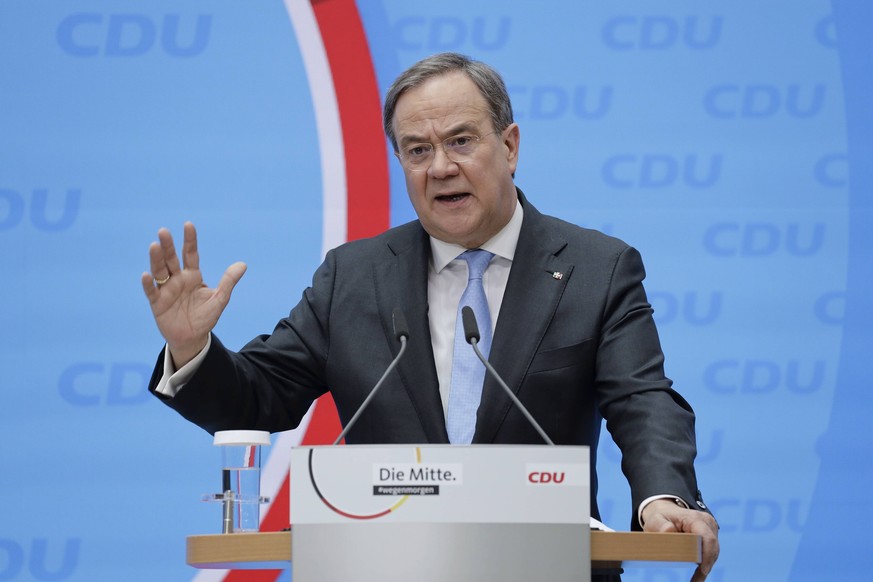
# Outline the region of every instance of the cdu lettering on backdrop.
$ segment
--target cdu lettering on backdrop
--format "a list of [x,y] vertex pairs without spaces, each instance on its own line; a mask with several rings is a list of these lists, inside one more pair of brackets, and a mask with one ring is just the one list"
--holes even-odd
[[721,315],[724,297],[724,291],[715,291],[707,293],[692,291],[687,291],[681,294],[665,291],[652,291],[648,293],[650,303],[654,310],[654,316],[658,325],[664,325],[679,321],[693,325],[703,326],[715,323]]
[[418,16],[401,18],[393,25],[393,34],[397,47],[403,50],[426,50],[432,52],[461,51],[466,48],[473,48],[479,51],[495,51],[505,47],[510,39],[511,17],[502,17],[498,19],[481,17],[467,19],[451,16],[446,16],[427,18]]
[[705,17],[687,16],[683,18],[666,15],[655,16],[621,16],[609,19],[602,28],[601,37],[605,46],[618,51],[641,50],[664,50],[678,47],[696,50],[715,48],[720,42],[724,19],[720,16]]
[[724,84],[715,85],[705,93],[703,101],[705,110],[710,117],[718,119],[766,119],[784,113],[793,118],[811,118],[820,114],[824,107],[827,89],[825,83],[817,83],[811,87],[794,83],[784,87],[768,84],[750,84],[746,85]]
[[64,195],[51,194],[47,188],[34,188],[29,195],[7,188],[0,188],[0,233],[12,230],[29,222],[36,229],[47,232],[56,232],[69,229],[78,218],[82,195],[81,189],[68,187]]
[[786,362],[758,359],[748,360],[724,359],[709,364],[704,372],[704,383],[710,391],[719,394],[735,394],[754,395],[771,394],[777,391],[786,391],[795,395],[808,395],[819,391],[824,387],[827,371],[826,361],[822,360],[809,361],[797,359],[792,359]]
[[159,17],[134,13],[120,13],[105,15],[98,13],[75,13],[63,19],[56,30],[57,43],[65,53],[77,57],[95,57],[101,55],[111,57],[139,57],[158,50],[171,57],[182,58],[193,57],[202,54],[208,45],[211,29],[212,15],[203,14],[197,15],[193,23],[191,18],[185,18],[178,14],[169,14]]
[[819,253],[824,246],[825,234],[825,224],[820,222],[812,224],[794,223],[783,225],[766,222],[740,223],[728,222],[720,222],[709,227],[704,233],[703,242],[704,248],[712,255],[718,257],[769,257],[783,253],[798,257],[810,257]]
[[822,156],[815,164],[814,173],[817,182],[826,187],[836,188],[843,187],[848,185],[848,176],[849,172],[848,157],[845,153],[835,153]]
[[612,106],[614,87],[610,85],[595,86],[579,85],[572,87],[565,87],[554,85],[539,85],[530,87],[522,86],[512,86],[508,88],[513,105],[514,116],[518,119],[526,119],[542,121],[557,120],[571,116],[583,120],[598,120],[607,116]]
[[0,581],[28,579],[41,580],[64,580],[71,579],[78,566],[81,544],[81,538],[66,538],[62,543],[63,547],[59,549],[57,539],[51,542],[44,536],[28,540],[19,540],[0,538]]
[[819,20],[815,28],[815,37],[819,44],[829,49],[838,48],[838,43],[835,23],[833,15],[828,15]]
[[696,189],[710,188],[717,184],[721,175],[723,163],[723,154],[711,154],[708,159],[698,154],[688,154],[683,157],[666,154],[648,153],[639,155],[633,154],[618,154],[610,157],[604,162],[601,172],[603,182],[616,189],[630,189],[634,188],[653,189],[667,188],[681,185]]
[[107,364],[99,362],[79,362],[69,366],[59,375],[58,390],[62,398],[68,403],[74,406],[97,406],[103,404],[110,406],[122,406],[141,405],[151,400],[147,389],[152,367],[143,363],[115,362]]
[[816,299],[813,310],[817,319],[822,323],[829,325],[841,325],[845,322],[846,291],[831,291],[821,295]]

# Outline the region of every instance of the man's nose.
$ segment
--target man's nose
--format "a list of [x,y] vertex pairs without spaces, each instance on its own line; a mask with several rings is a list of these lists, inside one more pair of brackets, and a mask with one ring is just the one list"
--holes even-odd
[[447,157],[444,147],[441,145],[433,149],[433,159],[430,167],[428,171],[429,176],[438,179],[457,174],[458,170],[458,164]]

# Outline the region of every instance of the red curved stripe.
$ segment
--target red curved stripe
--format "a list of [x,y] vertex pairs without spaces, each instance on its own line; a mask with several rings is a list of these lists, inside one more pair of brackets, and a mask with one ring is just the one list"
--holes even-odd
[[[337,97],[345,153],[347,197],[347,228],[346,237],[349,241],[378,234],[387,229],[390,223],[390,199],[388,161],[381,121],[381,100],[365,32],[354,0],[312,0],[313,9],[325,47]],[[341,429],[333,399],[328,393],[316,401],[311,420],[301,445],[330,444]],[[279,531],[289,526],[289,479],[287,475],[261,523],[260,531]],[[229,573],[224,582],[274,582],[282,572],[273,570],[236,570]]]
[[382,129],[380,96],[366,36],[355,2],[351,0],[315,0],[312,4],[325,47],[335,86],[344,144],[347,188],[347,241],[379,234],[389,227],[389,189],[388,158]]

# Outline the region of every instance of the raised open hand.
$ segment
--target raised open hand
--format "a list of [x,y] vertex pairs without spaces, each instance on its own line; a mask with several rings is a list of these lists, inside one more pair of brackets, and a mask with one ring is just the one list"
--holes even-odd
[[184,224],[184,238],[181,264],[175,248],[172,236],[165,227],[158,231],[159,242],[154,242],[149,246],[150,272],[142,273],[142,285],[151,307],[158,329],[167,342],[175,365],[178,369],[195,357],[206,345],[209,335],[229,301],[233,289],[245,272],[247,266],[240,261],[229,266],[214,289],[207,287],[203,280],[199,265],[196,230],[191,221]]

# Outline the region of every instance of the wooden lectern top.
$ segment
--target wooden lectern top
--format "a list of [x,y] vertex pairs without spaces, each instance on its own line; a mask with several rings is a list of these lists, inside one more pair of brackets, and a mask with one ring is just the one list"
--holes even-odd
[[[195,568],[260,569],[283,569],[288,567],[292,558],[291,532],[260,532],[256,533],[222,534],[188,536],[187,541],[187,563]],[[592,568],[631,567],[653,562],[666,563],[701,563],[701,537],[693,534],[672,533],[616,532],[591,531],[591,552]]]

